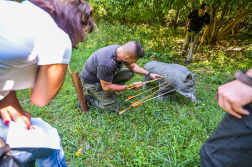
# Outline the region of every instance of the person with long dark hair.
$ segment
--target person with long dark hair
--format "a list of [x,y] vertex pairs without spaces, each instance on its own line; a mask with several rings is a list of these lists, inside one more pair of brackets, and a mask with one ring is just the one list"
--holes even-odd
[[[92,6],[83,0],[31,0],[20,3],[11,1],[1,1],[0,4],[0,137],[6,140],[10,121],[12,120],[27,130],[34,129],[30,121],[31,114],[23,110],[17,98],[15,90],[31,88],[30,98],[32,103],[39,106],[45,106],[54,99],[64,82],[66,71],[71,58],[72,50],[80,42],[82,42],[86,31],[92,32],[94,25],[91,17],[93,10]],[[25,166],[34,166],[36,161],[38,166],[67,166],[65,160],[62,146],[60,150],[39,148],[29,149],[25,148],[21,149],[12,149],[12,154]]]

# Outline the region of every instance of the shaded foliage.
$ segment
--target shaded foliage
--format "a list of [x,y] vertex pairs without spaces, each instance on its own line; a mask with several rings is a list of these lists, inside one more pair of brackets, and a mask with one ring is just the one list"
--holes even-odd
[[145,23],[156,24],[153,22],[164,23],[165,23],[165,15],[168,9],[170,9],[171,5],[172,4],[168,1],[156,0],[137,0],[133,1],[125,0],[120,0],[116,1],[110,0],[90,0],[89,2],[91,3],[96,11],[96,12],[98,19],[101,18],[111,23],[117,21],[118,21],[122,24],[128,24],[135,23],[139,24],[141,23]]
[[[87,0],[94,8],[96,21],[104,20],[110,23],[116,24],[119,23],[125,25],[134,25],[147,24],[151,26],[155,26],[159,25],[166,26],[173,26],[175,30],[179,26],[184,26],[186,19],[190,12],[194,10],[199,8],[200,4],[207,3],[209,7],[208,12],[211,16],[211,25],[206,37],[207,44],[214,43],[225,37],[232,36],[236,35],[242,31],[247,33],[247,35],[252,36],[252,35],[248,34],[252,31],[252,0],[207,0],[203,1],[189,0],[170,0],[166,1],[162,0],[136,0],[132,1],[128,0]],[[20,2],[24,0],[14,0]]]
[[161,0],[138,0],[134,1],[124,0],[115,1],[111,0],[91,0],[89,1],[94,7],[96,12],[96,16],[95,16],[98,21],[102,19],[107,21],[110,23],[118,23],[126,25],[138,24],[148,24],[152,26],[162,25],[163,26],[173,26],[175,30],[179,25],[185,26],[184,25],[187,17],[192,10],[198,9],[201,3],[207,3],[209,7],[208,12],[211,16],[211,24],[206,40],[208,44],[215,43],[222,38],[232,35],[238,34],[242,30],[248,30],[248,34],[252,28],[252,14],[251,1],[241,0],[238,1],[234,0],[208,0],[204,1],[188,0],[184,1],[180,0],[171,0],[167,1]]
[[226,37],[231,35],[233,36],[238,33],[242,30],[246,29],[251,22],[252,24],[252,3],[248,1],[242,1],[238,3],[238,4],[233,1],[228,1],[230,2],[220,3],[222,2],[212,4],[210,8],[211,16],[211,24],[207,37],[207,43],[214,43],[220,40],[221,38]]

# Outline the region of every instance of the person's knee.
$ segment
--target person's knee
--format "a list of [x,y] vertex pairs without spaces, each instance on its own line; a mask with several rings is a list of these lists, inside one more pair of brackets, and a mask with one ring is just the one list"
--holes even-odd
[[184,49],[188,48],[189,44],[189,41],[187,40],[185,40],[183,45],[183,49]]
[[204,164],[206,157],[206,153],[204,147],[204,145],[202,145],[200,149],[200,159],[201,167],[206,165],[204,165],[205,163]]
[[105,110],[114,112],[118,112],[120,107],[120,103],[118,99],[117,98],[115,102],[110,104],[104,105],[105,109]]
[[133,78],[134,74],[135,73],[129,70],[130,69],[125,69],[125,71],[122,77],[122,80],[131,80],[129,79]]
[[134,74],[134,72],[130,71],[128,75],[129,75],[129,78],[128,76],[129,80],[133,78]]
[[134,72],[131,71],[127,68],[123,68],[125,69],[121,69],[113,79],[113,82],[111,83],[116,84],[122,85],[124,84],[128,81],[132,79],[134,75]]
[[207,153],[205,144],[203,144],[200,149],[200,159],[201,167],[211,167],[215,166],[209,157]]
[[204,144],[203,144],[200,149],[200,158],[204,156],[206,153],[204,148]]

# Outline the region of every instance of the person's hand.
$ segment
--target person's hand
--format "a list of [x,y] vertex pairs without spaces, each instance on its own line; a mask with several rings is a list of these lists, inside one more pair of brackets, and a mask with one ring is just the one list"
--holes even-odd
[[143,87],[143,82],[139,81],[140,82],[135,82],[131,84],[137,86],[133,89],[135,90],[138,90]]
[[150,76],[152,79],[156,79],[162,77],[164,76],[162,76],[157,74],[151,73]]
[[31,114],[27,112],[22,110],[23,111],[18,111],[11,106],[10,106],[0,109],[0,114],[2,118],[4,123],[7,125],[9,125],[11,120],[13,120],[13,121],[18,123],[23,127],[28,130],[33,128],[30,121],[31,117]]
[[204,37],[201,38],[201,43],[203,43],[204,39]]
[[185,35],[187,32],[187,28],[185,28],[184,31]]
[[0,114],[3,121],[6,125],[9,125],[10,121],[12,120],[20,124],[20,125],[26,129],[34,129],[30,122],[31,114],[23,110],[17,99],[15,91],[11,91],[4,99],[0,100]]
[[242,107],[245,105],[251,102],[252,100],[252,87],[249,86],[243,83],[238,80],[234,80],[219,87],[218,90],[218,103],[222,109],[223,109],[234,116],[238,118],[242,118],[242,115],[249,115],[249,111],[246,110]]

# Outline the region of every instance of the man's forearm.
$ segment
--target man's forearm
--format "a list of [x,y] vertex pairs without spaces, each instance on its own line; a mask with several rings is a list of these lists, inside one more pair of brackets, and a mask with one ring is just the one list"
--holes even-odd
[[187,18],[185,26],[185,29],[187,29],[189,21],[191,20]]
[[114,84],[111,82],[113,81],[109,82],[103,80],[100,80],[101,85],[104,91],[109,92],[118,92],[122,91],[127,90],[127,86],[126,85],[122,85]]
[[131,69],[130,70],[135,73],[137,73],[143,75],[148,75],[148,71],[147,71],[135,64],[133,68]]
[[126,85],[122,85],[112,84],[110,86],[104,89],[104,91],[111,92],[118,92],[122,91],[127,90],[127,86]]
[[206,25],[204,32],[202,36],[204,38],[206,34],[207,30],[208,32],[209,26],[210,25]]

